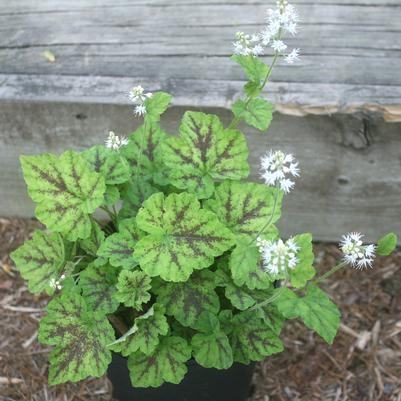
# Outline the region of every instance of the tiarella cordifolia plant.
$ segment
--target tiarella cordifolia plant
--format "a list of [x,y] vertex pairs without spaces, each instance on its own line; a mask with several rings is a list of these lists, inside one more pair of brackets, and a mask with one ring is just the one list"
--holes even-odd
[[[396,235],[390,234],[380,240],[377,247],[363,244],[359,233],[345,235],[340,245],[345,258],[321,277],[315,278],[311,234],[299,234],[285,241],[280,238],[277,227],[283,196],[293,188],[300,170],[294,156],[278,151],[268,151],[261,161],[262,184],[242,181],[249,175],[248,150],[244,135],[236,128],[241,121],[266,132],[272,119],[273,105],[259,96],[269,79],[274,64],[282,57],[290,64],[298,59],[298,48],[285,55],[284,33],[296,34],[298,17],[295,8],[281,0],[276,9],[268,11],[266,28],[260,33],[249,35],[238,33],[233,60],[241,66],[249,80],[245,86],[246,97],[233,103],[233,121],[225,128],[218,116],[190,111],[183,115],[178,136],[167,135],[159,125],[160,117],[170,104],[171,96],[163,92],[147,93],[139,85],[129,92],[129,97],[135,106],[134,113],[144,117],[144,123],[127,139],[111,132],[104,145],[98,145],[82,152],[67,151],[59,156],[48,154],[20,157],[30,197],[37,203],[36,215],[49,231],[36,231],[31,239],[13,253],[12,257],[33,293],[45,292],[54,296],[40,325],[39,340],[51,346],[49,381],[54,384],[105,374],[113,350],[127,357],[133,386],[158,386],[165,382],[179,383],[187,372],[186,363],[192,356],[201,366],[226,370],[235,362],[248,364],[284,350],[280,334],[285,319],[299,318],[328,342],[332,343],[340,322],[340,312],[317,284],[348,263],[360,269],[372,266],[375,253],[382,255],[390,254],[396,245]],[[105,211],[110,221],[102,225],[93,215],[97,209]],[[268,49],[273,52],[270,67],[257,57]]]

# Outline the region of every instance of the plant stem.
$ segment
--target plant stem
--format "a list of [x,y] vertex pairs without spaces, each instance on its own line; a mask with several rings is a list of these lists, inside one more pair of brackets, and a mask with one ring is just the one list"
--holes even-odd
[[279,288],[273,295],[264,301],[260,303],[256,304],[252,307],[246,310],[248,311],[252,311],[264,306],[265,306],[273,302],[277,299],[279,298],[283,291],[286,286],[284,283],[283,287]]
[[334,266],[327,272],[321,276],[310,282],[313,284],[318,284],[323,281],[325,280],[338,271],[342,268],[347,265],[347,263],[343,261]]
[[101,206],[100,209],[107,213],[110,218],[114,224],[117,224],[117,216],[106,207],[105,206]]

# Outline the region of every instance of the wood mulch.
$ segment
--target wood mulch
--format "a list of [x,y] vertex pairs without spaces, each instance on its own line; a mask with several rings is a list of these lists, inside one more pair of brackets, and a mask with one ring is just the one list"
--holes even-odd
[[[283,336],[287,352],[269,358],[258,366],[254,379],[254,393],[252,401],[401,401],[401,250],[391,257],[378,259],[374,269],[360,272],[352,269],[346,269],[326,283],[326,288],[341,309],[343,316],[341,329],[334,343],[331,347],[295,320],[286,325]],[[32,296],[7,255],[26,239],[34,229],[41,226],[35,220],[0,219],[0,401],[111,401],[111,386],[106,378],[90,379],[74,384],[67,384],[51,387],[47,386],[47,354],[49,349],[36,342],[38,322],[48,301],[47,296]],[[336,246],[317,244],[316,249],[318,269],[326,270],[340,256]]]

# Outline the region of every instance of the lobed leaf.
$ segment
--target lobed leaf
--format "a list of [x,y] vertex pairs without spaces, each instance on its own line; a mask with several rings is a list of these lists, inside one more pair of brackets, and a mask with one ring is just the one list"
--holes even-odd
[[270,125],[272,121],[273,117],[274,106],[269,102],[265,100],[259,98],[255,98],[247,102],[240,100],[236,101],[232,106],[233,114],[237,117],[244,120],[248,124],[262,131],[266,131]]
[[244,136],[239,131],[225,129],[217,116],[198,112],[186,112],[181,122],[179,138],[171,137],[164,141],[161,147],[164,163],[168,169],[170,182],[178,188],[196,194],[198,198],[207,198],[211,196],[214,190],[214,180],[221,180],[228,179],[237,180],[247,177],[249,173],[249,167],[247,162],[248,150]]
[[112,349],[116,352],[120,352],[124,356],[128,356],[138,351],[146,355],[149,355],[153,353],[159,343],[159,337],[167,335],[169,328],[165,314],[165,308],[155,303],[146,313],[136,318],[132,327],[123,337],[119,339],[112,345]]
[[193,350],[193,354],[195,359],[198,364],[206,368],[227,369],[233,364],[233,354],[227,335],[221,331],[217,331],[215,332],[206,334],[204,333],[198,333],[193,336],[191,342],[191,346]]
[[112,266],[117,267],[121,267],[125,269],[131,269],[138,265],[137,261],[134,257],[134,248],[139,238],[139,232],[134,218],[123,220],[120,224],[120,228],[119,232],[113,234],[106,238],[106,239],[101,245],[97,252],[98,256],[107,259]]
[[151,288],[151,278],[141,271],[133,271],[123,270],[118,277],[117,290],[115,297],[119,302],[124,303],[124,305],[138,310],[142,310],[142,305],[150,300],[151,296],[149,292]]
[[50,229],[65,234],[67,239],[74,241],[80,238],[87,238],[91,231],[91,222],[88,214],[94,212],[96,208],[102,204],[105,190],[105,185],[103,177],[91,169],[88,163],[77,152],[67,151],[59,157],[49,154],[45,154],[37,156],[21,156],[21,163],[30,196],[38,205],[35,212],[38,219]]
[[111,185],[122,184],[129,180],[130,176],[129,166],[127,162],[120,153],[101,145],[97,145],[90,148],[82,153],[83,158],[89,163],[93,170],[102,175],[106,184]]
[[174,316],[176,320],[184,326],[198,328],[200,319],[203,313],[207,312],[216,315],[219,310],[220,306],[219,298],[214,289],[216,286],[213,273],[209,271],[201,271],[193,274],[186,282],[180,283],[166,283],[154,290],[158,294],[157,301],[160,304],[165,306],[167,314]]
[[97,312],[101,312],[107,314],[111,313],[117,310],[119,303],[115,296],[117,292],[116,283],[117,285],[118,270],[108,264],[99,266],[92,262],[80,275],[79,285],[82,290],[82,293],[88,306]]
[[191,356],[191,350],[188,344],[183,338],[172,336],[163,338],[155,351],[151,355],[147,355],[140,352],[133,353],[129,356],[128,363],[132,385],[135,387],[157,387],[166,382],[177,384],[181,382],[187,372],[187,368],[185,363]]
[[220,255],[231,247],[233,241],[231,232],[221,224],[212,212],[201,209],[198,201],[195,196],[187,193],[173,194],[166,197],[161,193],[156,193],[144,202],[143,206],[137,215],[136,220],[139,228],[149,234],[138,241],[135,248],[134,256],[139,262],[142,269],[150,276],[159,276],[166,281],[186,281],[194,270],[206,268],[212,264],[215,257]]
[[275,302],[280,312],[284,317],[289,319],[300,317],[307,327],[317,332],[327,343],[332,344],[340,324],[340,313],[335,305],[322,290],[315,286],[308,285],[305,297],[298,297],[294,292],[287,288],[281,288],[275,291],[280,291],[280,295]]
[[64,265],[65,259],[65,250],[63,240],[59,233],[53,233],[49,235],[42,231],[38,230],[34,232],[32,239],[26,242],[11,254],[11,257],[20,272],[22,277],[28,281],[28,289],[33,293],[38,293],[45,291],[50,295],[54,293],[54,289],[50,284],[50,279],[58,280]]
[[39,336],[39,341],[44,344],[55,346],[51,352],[49,358],[50,362],[49,379],[50,384],[58,384],[70,381],[78,381],[90,376],[99,377],[105,373],[108,365],[111,361],[111,353],[106,346],[114,340],[114,330],[103,313],[93,312],[82,297],[73,291],[69,290],[51,301],[47,308],[48,314],[40,321]]
[[[141,179],[141,181],[153,179],[159,182],[162,178],[162,159],[159,150],[160,145],[167,136],[157,123],[146,123],[138,128],[129,138],[129,144],[121,149],[121,154],[127,159],[131,169],[131,171],[136,180]],[[135,185],[137,181],[134,181],[133,185]]]
[[258,315],[250,311],[245,311],[233,316],[231,323],[233,328],[229,335],[230,341],[233,351],[235,361],[245,364],[248,364],[252,361],[261,361],[267,356],[283,351],[283,345],[276,332],[266,325]]
[[251,81],[259,84],[264,81],[267,75],[268,71],[268,66],[259,59],[258,57],[241,55],[234,55],[230,58],[239,64],[249,79]]
[[[265,185],[254,183],[246,183],[231,181],[226,181],[217,187],[213,198],[205,201],[205,208],[211,210],[218,216],[220,221],[234,232],[237,237],[243,237],[250,240],[263,233],[267,240],[277,237],[277,230],[274,226],[262,232],[261,231],[270,219],[272,225],[280,218],[281,212],[281,205],[283,195],[281,191],[276,194],[276,189],[270,188]],[[274,208],[274,201],[276,195],[277,196],[276,205]]]
[[145,100],[146,111],[145,118],[146,123],[156,121],[156,122],[160,120],[160,116],[166,111],[171,101],[172,96],[167,93],[163,92],[155,92],[151,97]]

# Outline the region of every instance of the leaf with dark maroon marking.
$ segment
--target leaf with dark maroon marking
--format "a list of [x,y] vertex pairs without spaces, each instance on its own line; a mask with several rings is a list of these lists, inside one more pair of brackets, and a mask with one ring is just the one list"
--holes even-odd
[[128,367],[130,371],[131,382],[134,387],[157,387],[166,382],[177,384],[181,382],[187,372],[187,368],[185,362],[191,358],[191,349],[186,340],[180,337],[172,336],[163,338],[157,348],[151,355],[146,355],[138,351],[130,355],[128,361]]
[[104,178],[106,185],[112,185],[121,184],[127,182],[130,177],[129,165],[120,152],[117,152],[102,145],[97,145],[83,152],[82,155],[84,158],[96,172],[101,174]]
[[111,265],[117,267],[122,267],[125,269],[131,269],[138,264],[136,259],[133,255],[135,246],[139,238],[139,232],[136,224],[135,219],[126,219],[120,223],[118,232],[111,235],[102,243],[97,253],[97,256],[108,259]]
[[98,223],[94,221],[92,221],[92,228],[90,236],[87,238],[79,241],[79,244],[82,249],[90,255],[96,257],[97,252],[99,248],[103,242],[105,238],[105,234],[102,230]]
[[26,242],[11,254],[11,257],[20,272],[22,277],[28,281],[28,288],[33,293],[38,293],[45,291],[50,295],[54,293],[54,289],[50,284],[50,280],[58,280],[64,265],[65,257],[65,251],[63,239],[58,233],[53,233],[49,235],[42,231],[37,230],[33,235],[32,239]]
[[92,308],[92,310],[106,314],[112,313],[117,309],[119,302],[115,296],[117,292],[117,288],[116,287],[119,269],[116,268],[107,264],[101,266],[91,263],[80,275],[79,287],[82,289],[82,293],[88,306]]
[[166,283],[156,289],[158,303],[166,307],[166,313],[175,317],[183,326],[187,326],[195,328],[199,327],[201,316],[206,312],[217,314],[220,307],[219,297],[215,291],[216,284],[214,278],[214,274],[210,271],[205,270],[194,273],[185,283]]
[[245,311],[234,315],[231,321],[232,329],[229,335],[230,342],[233,350],[234,357],[234,361],[239,362],[244,364],[248,364],[252,361],[260,361],[270,355],[281,352],[283,348],[282,342],[277,335],[275,331],[270,328],[258,315],[250,311]]
[[165,314],[165,308],[155,303],[146,313],[136,318],[133,325],[126,334],[111,344],[111,349],[116,352],[120,352],[124,356],[128,356],[133,353],[139,351],[147,355],[153,353],[159,343],[159,337],[167,335],[169,328]]
[[134,256],[144,271],[152,277],[159,276],[166,281],[186,281],[194,270],[206,268],[212,264],[215,257],[221,255],[233,245],[233,237],[231,231],[222,225],[213,213],[200,208],[200,204],[195,196],[187,193],[173,194],[166,197],[161,193],[156,193],[146,200],[137,215],[136,220],[139,228],[149,234],[136,243]]
[[103,203],[105,188],[105,183],[103,177],[94,171],[81,155],[72,151],[67,151],[58,157],[48,154],[36,156],[21,156],[21,162],[30,197],[39,204],[36,209],[36,217],[51,230],[64,234],[68,240],[75,241],[76,239],[89,237],[91,230],[91,222],[88,214],[92,213]]
[[158,123],[148,122],[140,127],[129,137],[129,144],[121,149],[121,154],[127,159],[130,166],[132,176],[144,180],[148,180],[152,179],[161,184],[165,182],[165,177],[163,177],[163,172],[161,156],[159,152],[160,143],[166,138],[166,134],[160,127]]
[[181,122],[179,138],[171,137],[163,142],[162,149],[163,160],[169,171],[169,177],[173,185],[180,189],[184,189],[197,195],[198,198],[208,198],[214,193],[214,180],[222,180],[226,179],[239,180],[248,176],[249,168],[247,161],[248,151],[244,135],[238,131],[225,129],[217,116],[198,112],[186,112]]
[[193,336],[191,342],[191,346],[193,350],[193,354],[196,361],[202,366],[206,368],[227,369],[233,364],[233,357],[232,350],[227,335],[222,331],[216,330],[212,333],[198,333]]
[[[266,187],[268,186],[256,183],[247,183],[227,181],[218,186],[213,197],[205,202],[205,207],[215,213],[224,224],[240,237],[246,238],[250,240],[261,234],[261,231],[270,220],[270,227],[262,233],[268,239],[276,238],[277,230],[273,225],[280,217],[281,213],[281,205],[283,195],[281,191],[276,194],[277,189]],[[275,196],[277,196],[276,204],[274,208],[274,202]]]
[[149,292],[151,288],[151,278],[142,271],[133,271],[123,270],[118,277],[117,290],[115,298],[126,306],[131,307],[138,310],[142,310],[142,305],[150,300],[151,296]]
[[65,293],[51,301],[47,308],[48,314],[40,321],[39,336],[39,341],[44,344],[54,346],[50,354],[49,383],[54,385],[70,381],[78,381],[90,377],[100,377],[105,373],[108,365],[111,361],[111,353],[107,346],[115,340],[114,331],[103,313],[95,312],[86,304],[85,299],[69,288]]

